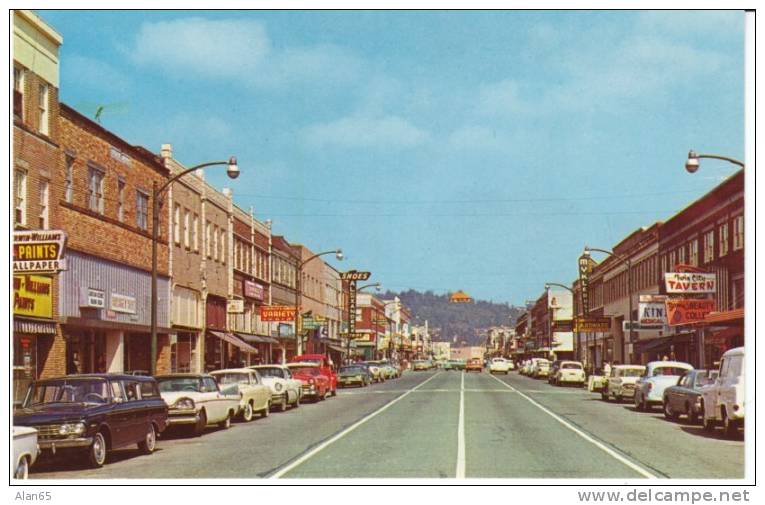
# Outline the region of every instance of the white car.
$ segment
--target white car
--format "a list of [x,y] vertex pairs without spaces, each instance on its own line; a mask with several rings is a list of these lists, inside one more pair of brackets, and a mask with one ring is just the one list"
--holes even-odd
[[168,404],[168,426],[191,426],[195,435],[200,436],[208,425],[215,424],[222,428],[230,427],[231,418],[235,416],[239,410],[240,398],[239,394],[227,394],[222,391],[213,376],[206,374],[185,373],[181,374],[161,375],[156,377],[162,399]]
[[668,361],[654,361],[647,364],[644,374],[639,378],[635,385],[634,402],[635,408],[640,411],[644,411],[652,409],[654,405],[661,405],[663,402],[663,394],[665,389],[677,384],[679,378],[689,370],[693,370],[693,366],[687,363],[667,360]]
[[255,370],[259,373],[263,383],[270,388],[272,405],[279,405],[280,411],[284,412],[290,404],[295,408],[299,407],[302,394],[301,381],[294,379],[288,367],[284,365],[271,364],[269,365],[257,365],[248,367]]
[[703,402],[703,420],[704,428],[708,431],[714,430],[718,423],[722,423],[726,437],[733,437],[744,423],[745,401],[745,368],[744,347],[738,347],[725,352],[722,357],[718,375],[713,385],[703,388],[702,392]]
[[511,362],[504,358],[498,357],[492,359],[489,365],[489,371],[491,374],[496,373],[501,373],[508,374],[511,367]]
[[237,414],[246,422],[251,421],[257,412],[262,417],[268,417],[271,406],[271,388],[264,384],[258,372],[248,368],[218,370],[210,373],[216,380],[223,394],[240,396]]
[[604,379],[604,385],[601,391],[601,396],[603,400],[607,401],[612,398],[619,403],[626,397],[634,397],[637,382],[640,378],[645,373],[646,367],[642,365],[612,365],[610,375]]
[[548,377],[550,369],[550,361],[544,358],[533,358],[530,370],[531,377],[535,378]]
[[13,479],[27,479],[29,467],[35,462],[39,453],[39,449],[37,441],[37,436],[38,432],[35,428],[23,426],[13,426],[13,454],[14,468]]
[[561,361],[559,366],[552,380],[553,384],[558,385],[562,385],[568,383],[583,385],[585,381],[585,374],[582,363],[577,361]]

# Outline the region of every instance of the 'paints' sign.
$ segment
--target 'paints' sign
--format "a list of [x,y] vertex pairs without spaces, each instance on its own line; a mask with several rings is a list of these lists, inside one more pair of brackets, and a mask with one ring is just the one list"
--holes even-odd
[[669,272],[664,274],[666,290],[669,293],[677,294],[712,293],[716,293],[716,275],[713,273],[693,273]]
[[13,314],[17,315],[48,318],[52,317],[52,278],[38,275],[14,275],[13,280],[14,295],[13,302]]
[[65,269],[65,261],[62,257],[66,238],[65,232],[60,230],[35,230],[31,231],[14,231],[13,248],[13,268],[16,273],[32,272],[37,273],[47,272],[54,273]]

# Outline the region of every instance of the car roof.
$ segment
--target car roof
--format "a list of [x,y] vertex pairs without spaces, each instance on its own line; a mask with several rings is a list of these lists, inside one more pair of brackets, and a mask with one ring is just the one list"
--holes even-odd
[[212,375],[224,373],[251,373],[253,369],[247,368],[232,368],[228,369],[223,369],[217,370],[210,372],[210,375]]
[[722,357],[726,357],[738,355],[744,355],[744,347],[737,347],[739,348],[734,348],[729,350],[724,353],[723,353]]
[[294,362],[292,363],[288,363],[287,366],[290,367],[309,367],[320,368],[320,365],[316,363],[308,362]]
[[646,368],[646,365],[628,364],[620,364],[618,365],[613,365],[613,368],[623,369],[638,368],[642,369]]
[[651,361],[646,366],[651,369],[655,368],[666,367],[676,367],[689,369],[693,369],[693,366],[688,363],[677,361]]
[[146,381],[153,381],[156,379],[150,376],[132,375],[120,373],[93,373],[91,374],[75,374],[63,376],[41,379],[34,382],[58,381],[65,380],[95,379],[112,380],[123,380]]
[[158,379],[161,378],[195,378],[210,377],[210,373],[173,373],[169,374],[165,374],[154,376]]
[[264,364],[260,365],[252,365],[246,368],[250,369],[271,368],[277,367],[278,368],[286,368],[286,365],[278,364]]

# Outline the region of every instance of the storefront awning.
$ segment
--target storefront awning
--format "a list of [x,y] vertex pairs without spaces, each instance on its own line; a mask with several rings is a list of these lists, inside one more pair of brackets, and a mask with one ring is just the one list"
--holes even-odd
[[347,351],[341,347],[336,345],[328,344],[328,347],[334,351],[343,354],[345,354]]
[[14,326],[14,332],[34,334],[56,334],[56,326],[55,322],[49,321],[39,321],[17,318],[13,318]]
[[264,337],[257,335],[237,332],[234,334],[246,342],[251,343],[267,343]]
[[219,338],[226,342],[239,348],[245,352],[256,354],[258,353],[258,350],[234,335],[233,334],[210,330],[207,331],[214,336]]
[[634,344],[634,349],[635,353],[640,353],[647,352],[659,349],[666,347],[669,347],[672,343],[674,336],[669,336],[667,337],[661,337],[649,340],[643,341],[639,341]]
[[743,325],[744,319],[744,307],[732,310],[720,312],[714,312],[707,314],[702,324],[724,326]]

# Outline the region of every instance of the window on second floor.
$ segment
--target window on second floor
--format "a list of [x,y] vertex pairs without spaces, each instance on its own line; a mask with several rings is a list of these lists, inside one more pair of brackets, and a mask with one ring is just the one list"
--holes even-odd
[[124,179],[118,179],[118,199],[117,203],[118,207],[118,219],[120,222],[124,222],[125,216],[125,187],[126,185]]
[[205,254],[207,258],[211,258],[211,239],[212,241],[211,232],[212,224],[208,221],[205,228]]
[[27,171],[16,169],[14,175],[14,223],[17,225],[26,225],[26,214],[27,201],[26,197],[27,191]]
[[49,88],[47,84],[41,84],[39,86],[38,108],[39,112],[39,130],[42,134],[49,135]]
[[136,197],[136,224],[138,228],[144,231],[148,231],[148,204],[149,198],[148,194],[137,190]]
[[198,236],[199,218],[197,214],[195,213],[192,220],[192,242],[194,252],[199,252],[199,241]]
[[743,249],[744,245],[744,215],[739,215],[734,218],[733,225],[733,251]]
[[38,225],[39,229],[49,229],[49,182],[46,180],[41,180],[39,188],[39,195],[40,199],[39,203],[40,209]]
[[693,239],[689,244],[689,264],[693,266],[698,266],[698,239]]
[[73,202],[73,176],[75,157],[66,154],[65,159],[65,178],[64,197],[66,202],[71,203]]
[[173,214],[173,235],[174,241],[176,245],[180,245],[181,238],[180,225],[180,205],[175,203]]
[[677,258],[678,264],[685,264],[686,257],[685,252],[685,246],[681,246],[677,251]]
[[14,100],[13,98],[14,115],[23,120],[24,114],[24,96],[25,74],[24,69],[14,66]]
[[714,258],[714,239],[715,235],[714,230],[710,230],[704,234],[703,243],[703,262],[707,263],[711,262]]
[[184,214],[183,218],[184,220],[183,225],[184,247],[188,249],[191,247],[190,238],[190,213],[188,209],[184,209]]
[[728,228],[728,222],[722,224],[719,228],[719,256],[722,257],[727,255],[729,245]]
[[104,194],[103,190],[104,186],[104,172],[97,168],[93,167],[89,167],[88,176],[88,208],[92,211],[102,214],[104,213]]

